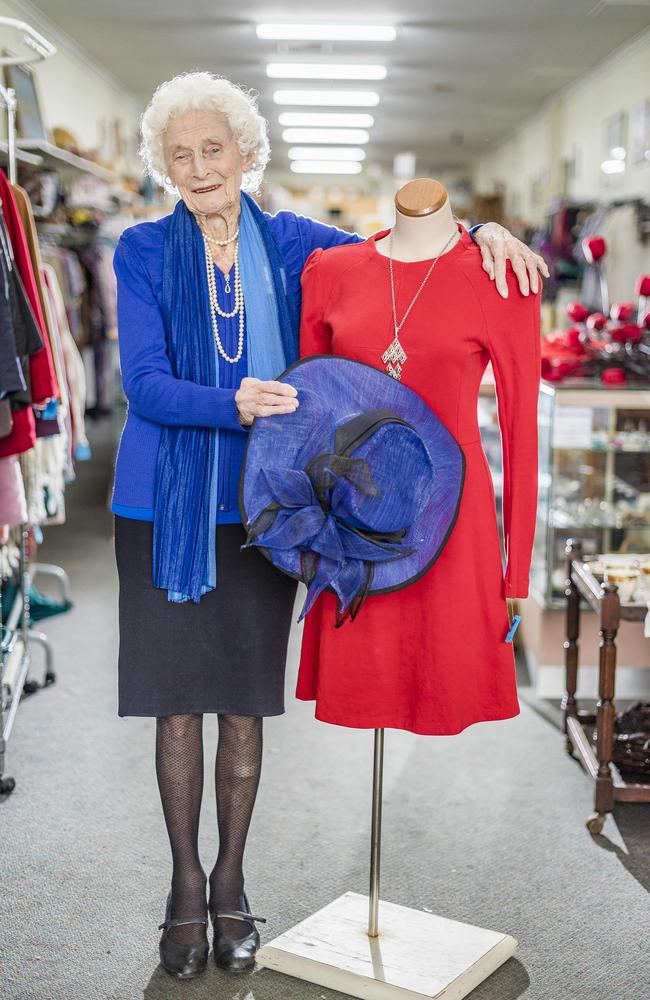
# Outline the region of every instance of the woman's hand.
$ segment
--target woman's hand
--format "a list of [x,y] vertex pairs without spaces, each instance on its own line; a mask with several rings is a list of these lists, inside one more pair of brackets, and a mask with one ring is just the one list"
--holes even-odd
[[480,249],[483,260],[483,268],[496,283],[497,289],[504,299],[508,297],[506,277],[506,260],[510,259],[514,273],[517,277],[521,293],[528,296],[530,290],[537,294],[539,283],[538,270],[544,277],[549,277],[549,270],[543,258],[530,250],[526,245],[511,234],[506,228],[495,222],[483,224],[474,235],[474,239]]
[[244,377],[235,395],[235,402],[238,409],[240,422],[246,426],[252,424],[254,418],[279,414],[293,413],[298,407],[297,391],[293,386],[276,381],[265,381],[251,377]]

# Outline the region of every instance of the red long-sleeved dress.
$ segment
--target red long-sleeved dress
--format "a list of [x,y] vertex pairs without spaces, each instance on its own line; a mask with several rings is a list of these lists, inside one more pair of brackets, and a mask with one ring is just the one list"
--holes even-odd
[[[400,380],[423,398],[457,440],[467,459],[465,480],[457,522],[438,560],[420,580],[402,590],[368,598],[357,618],[335,630],[336,595],[323,593],[305,621],[296,697],[316,702],[316,717],[325,722],[358,728],[397,728],[428,735],[454,735],[475,722],[511,718],[519,713],[512,645],[504,642],[508,627],[506,597],[526,597],[536,515],[537,483],[537,405],[540,369],[539,294],[523,296],[508,265],[509,297],[504,301],[483,269],[480,252],[462,226],[460,239],[438,262],[399,335],[407,357]],[[302,274],[301,355],[335,353],[384,369],[381,356],[394,338],[388,260],[374,244],[389,231],[383,230],[362,243],[312,253]],[[478,387],[488,362],[493,362],[503,454],[503,516],[507,565],[503,574],[491,475],[481,442],[477,416]],[[399,322],[427,271],[430,261],[394,262],[397,316]]]

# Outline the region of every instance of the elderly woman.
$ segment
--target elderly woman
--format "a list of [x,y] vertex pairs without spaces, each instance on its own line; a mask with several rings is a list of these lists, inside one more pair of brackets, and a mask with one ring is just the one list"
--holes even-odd
[[[203,972],[208,957],[207,916],[214,926],[214,959],[221,968],[239,970],[252,967],[260,938],[244,892],[243,855],[260,775],[263,717],[282,714],[285,661],[296,583],[278,572],[255,550],[240,551],[245,538],[238,509],[238,482],[250,425],[256,416],[291,413],[300,404],[293,389],[274,380],[297,356],[301,270],[312,251],[362,238],[285,210],[271,217],[246,192],[257,190],[270,154],[265,124],[248,92],[208,72],[195,72],[172,79],[157,89],[142,119],[142,154],[151,175],[181,196],[173,213],[157,222],[139,224],[124,232],[114,257],[118,284],[119,337],[123,384],[130,407],[119,446],[112,506],[120,587],[119,715],[156,717],[156,772],[174,865],[159,950],[164,969],[181,979]],[[215,771],[219,852],[207,877],[198,853],[198,828],[203,786],[203,713],[216,713],[220,722]],[[504,286],[505,256],[510,258],[525,293],[546,266],[502,228],[490,224],[478,233],[486,270]]]

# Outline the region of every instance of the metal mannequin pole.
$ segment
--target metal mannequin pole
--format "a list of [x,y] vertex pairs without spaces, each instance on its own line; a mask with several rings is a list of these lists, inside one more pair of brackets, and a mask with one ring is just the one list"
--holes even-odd
[[419,1000],[435,997],[464,997],[516,952],[517,941],[509,936],[385,901],[381,902],[381,934],[379,926],[380,864],[384,747],[384,729],[375,729],[371,849],[370,897],[348,891],[265,946],[257,953],[257,961],[263,967],[363,1000],[398,1000],[407,996]]
[[373,790],[372,809],[371,854],[368,936],[376,939],[379,935],[379,921],[380,869],[383,777],[384,742],[384,729],[376,729],[374,740]]

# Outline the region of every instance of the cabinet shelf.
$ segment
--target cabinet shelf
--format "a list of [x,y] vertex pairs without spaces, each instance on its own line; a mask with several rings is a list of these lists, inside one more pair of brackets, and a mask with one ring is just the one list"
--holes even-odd
[[572,522],[570,523],[559,523],[554,521],[552,517],[542,517],[538,512],[538,520],[556,529],[567,530],[575,532],[580,532],[581,530],[592,531],[598,530],[625,531],[650,530],[650,523],[617,525],[613,524],[581,523]]
[[[31,153],[17,147],[16,150],[16,158],[17,162],[29,165],[38,166],[42,164],[42,159],[38,154]],[[6,162],[8,155],[8,142],[5,140],[0,140],[0,159]]]
[[117,180],[117,175],[111,171],[90,160],[86,159],[45,140],[39,139],[17,139],[17,146],[19,151],[25,151],[29,153],[38,155],[43,166],[51,167],[61,172],[90,175],[100,180],[111,182]]
[[[558,580],[566,577],[565,546],[567,538],[584,539],[601,551],[624,551],[629,554],[650,550],[650,511],[644,505],[650,495],[650,464],[639,457],[650,452],[636,444],[643,439],[644,428],[650,428],[650,392],[647,387],[618,387],[613,391],[603,387],[579,385],[559,386],[542,383],[539,401],[539,482],[536,536],[531,571],[535,586],[535,597],[543,607],[554,608],[563,605],[558,590]],[[635,447],[618,446],[612,443],[629,434]],[[578,502],[592,498],[592,507],[578,508]],[[627,498],[622,510],[618,510],[619,498]],[[617,459],[617,455],[634,457],[628,462]],[[570,492],[569,509],[561,507]],[[610,516],[621,520],[605,523]],[[571,444],[572,438],[582,444]]]
[[582,446],[563,445],[554,447],[555,452],[576,451],[591,453],[614,454],[626,455],[647,454],[650,452],[650,446],[643,448],[629,448],[610,446],[591,445],[590,447]]

